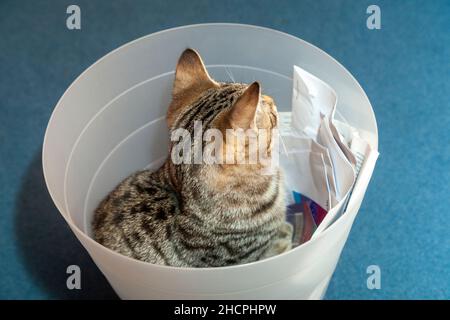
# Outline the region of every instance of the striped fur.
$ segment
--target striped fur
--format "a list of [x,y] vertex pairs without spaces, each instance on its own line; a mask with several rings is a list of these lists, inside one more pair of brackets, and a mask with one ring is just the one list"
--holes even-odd
[[[94,237],[96,241],[113,250],[136,259],[152,263],[183,267],[218,267],[250,262],[275,255],[290,249],[292,231],[290,225],[285,222],[285,208],[282,175],[279,170],[272,175],[262,175],[254,168],[243,165],[174,164],[170,158],[156,172],[144,171],[138,172],[124,180],[99,206],[95,213],[93,224]],[[202,121],[204,131],[209,128],[221,128],[224,124],[229,111],[246,90],[247,85],[235,83],[215,83],[185,105],[179,104],[176,108],[176,115],[168,115],[170,129],[184,128],[193,133],[193,125],[196,120]],[[263,117],[272,126],[276,125],[276,110],[272,100],[267,97],[263,97],[258,108],[262,110],[263,115],[257,115],[257,122],[263,123]]]

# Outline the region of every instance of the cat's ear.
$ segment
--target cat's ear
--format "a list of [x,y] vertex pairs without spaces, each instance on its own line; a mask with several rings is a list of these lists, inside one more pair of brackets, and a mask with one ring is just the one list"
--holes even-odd
[[230,112],[229,116],[229,120],[232,127],[236,129],[239,128],[243,129],[247,129],[253,127],[255,123],[255,118],[256,112],[260,99],[260,94],[261,92],[260,85],[258,82],[254,82],[250,85],[249,85],[242,95],[238,99],[233,106]]
[[177,96],[188,90],[194,89],[196,91],[200,89],[203,90],[216,86],[217,84],[209,75],[199,54],[195,50],[188,48],[181,54],[176,67],[175,78],[173,88],[173,95]]
[[167,115],[167,121],[169,129],[178,115],[181,109],[193,102],[205,91],[211,88],[220,86],[209,75],[199,54],[194,49],[186,49],[181,55],[177,63],[172,93],[172,101],[169,107]]

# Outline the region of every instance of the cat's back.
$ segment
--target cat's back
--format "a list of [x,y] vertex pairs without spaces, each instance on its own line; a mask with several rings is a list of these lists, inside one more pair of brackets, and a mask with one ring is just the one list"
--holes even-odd
[[178,202],[176,194],[166,182],[165,166],[154,172],[146,170],[138,172],[127,178],[121,183],[104,199],[95,212],[92,226],[95,240],[105,246],[115,251],[140,260],[156,263],[167,264],[165,253],[171,251],[171,240],[173,220],[178,211]]

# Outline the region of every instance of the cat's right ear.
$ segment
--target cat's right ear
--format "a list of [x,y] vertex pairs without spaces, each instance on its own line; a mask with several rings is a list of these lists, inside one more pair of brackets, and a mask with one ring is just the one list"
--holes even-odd
[[255,127],[255,119],[256,111],[258,107],[260,99],[261,90],[259,82],[254,82],[247,87],[243,93],[238,99],[231,109],[229,115],[229,120],[232,127],[236,129],[240,128],[245,130],[251,128]]

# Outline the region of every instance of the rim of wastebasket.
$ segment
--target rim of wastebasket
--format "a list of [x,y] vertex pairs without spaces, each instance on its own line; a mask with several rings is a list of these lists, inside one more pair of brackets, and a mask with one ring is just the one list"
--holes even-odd
[[[47,176],[45,163],[49,125],[52,122],[56,112],[60,107],[61,102],[74,85],[79,80],[94,67],[108,57],[116,52],[145,38],[150,37],[177,30],[200,27],[216,26],[243,27],[261,30],[278,34],[300,42],[309,47],[320,52],[340,66],[352,79],[363,94],[370,108],[370,113],[375,125],[375,130],[376,144],[373,148],[378,149],[378,129],[375,115],[371,104],[365,92],[359,83],[349,71],[340,63],[330,55],[323,50],[312,44],[304,40],[285,32],[265,27],[247,24],[233,23],[201,23],[182,26],[161,30],[138,38],[122,45],[103,56],[83,71],[69,86],[58,101],[50,117],[45,131],[42,152],[42,165],[45,183],[53,202],[60,213],[69,225],[79,233],[82,237],[100,250],[105,250],[109,253],[119,258],[127,260],[131,262],[168,270],[191,272],[210,271],[210,272],[241,268],[249,268],[257,265],[266,263],[274,259],[292,254],[309,246],[314,242],[323,237],[336,228],[345,221],[351,218],[351,214],[344,214],[336,221],[315,238],[299,246],[281,254],[261,260],[247,263],[229,266],[208,268],[209,267],[178,267],[155,264],[138,260],[121,254],[106,247],[97,242],[80,229],[72,220],[70,215],[64,214],[65,210],[61,210],[61,205],[55,200],[47,181]],[[350,201],[346,211],[352,211],[353,203]],[[354,192],[353,196],[358,193]]]

